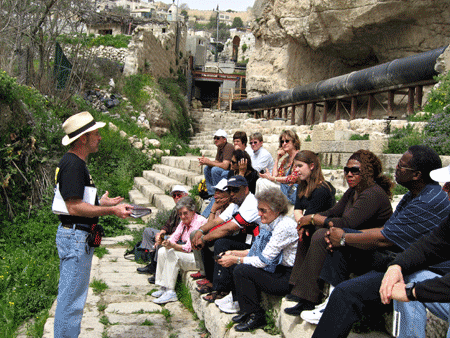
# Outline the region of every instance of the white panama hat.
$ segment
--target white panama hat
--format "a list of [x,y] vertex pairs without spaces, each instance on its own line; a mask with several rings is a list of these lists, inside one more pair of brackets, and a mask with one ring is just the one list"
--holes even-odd
[[430,172],[430,176],[434,181],[439,182],[450,182],[450,165],[445,167],[433,170]]
[[62,126],[66,134],[62,139],[62,143],[64,146],[68,145],[77,139],[84,134],[97,129],[104,127],[106,124],[103,122],[95,122],[93,116],[89,112],[85,111],[74,115],[70,117],[64,122]]

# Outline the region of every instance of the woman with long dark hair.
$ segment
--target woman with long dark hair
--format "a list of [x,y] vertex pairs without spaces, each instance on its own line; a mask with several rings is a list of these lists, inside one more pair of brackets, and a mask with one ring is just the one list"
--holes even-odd
[[330,225],[341,228],[356,229],[368,229],[382,226],[392,215],[391,203],[393,182],[387,176],[382,174],[382,163],[376,155],[367,150],[359,150],[352,154],[344,168],[345,178],[349,187],[339,202],[333,207],[327,211],[303,216],[298,223],[298,228],[303,238],[313,229],[315,234],[311,236],[311,243],[305,256],[297,255],[289,283],[294,286],[288,299],[298,301],[296,306],[284,309],[287,314],[298,315],[305,310],[312,310],[319,303],[322,293],[319,281],[319,275],[327,254],[325,235]]

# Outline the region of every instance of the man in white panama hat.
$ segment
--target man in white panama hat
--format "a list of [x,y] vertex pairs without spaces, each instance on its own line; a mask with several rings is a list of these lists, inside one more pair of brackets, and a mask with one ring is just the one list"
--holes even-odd
[[89,154],[97,152],[101,138],[98,129],[106,125],[102,122],[96,122],[89,112],[81,112],[70,117],[63,124],[63,128],[66,135],[62,140],[62,145],[71,145],[68,151],[61,159],[56,170],[55,181],[67,208],[68,213],[58,215],[60,222],[56,236],[56,243],[60,260],[60,276],[54,327],[54,337],[78,337],[80,333],[81,321],[88,290],[93,251],[86,241],[92,225],[98,223],[98,216],[113,215],[122,218],[130,216],[133,206],[126,204],[118,204],[123,201],[122,197],[109,198],[107,191],[99,200],[96,195],[94,205],[83,201],[86,187],[95,187],[86,165]]

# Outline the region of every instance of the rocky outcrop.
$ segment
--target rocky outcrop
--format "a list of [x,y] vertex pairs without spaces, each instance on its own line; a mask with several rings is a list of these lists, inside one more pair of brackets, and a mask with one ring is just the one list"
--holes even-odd
[[256,19],[252,28],[256,41],[256,47],[247,68],[247,89],[250,97],[266,94],[325,79],[399,58],[447,45],[450,40],[450,27],[447,21],[450,11],[450,3],[446,0],[412,0],[408,1],[386,0],[256,0],[254,8]]

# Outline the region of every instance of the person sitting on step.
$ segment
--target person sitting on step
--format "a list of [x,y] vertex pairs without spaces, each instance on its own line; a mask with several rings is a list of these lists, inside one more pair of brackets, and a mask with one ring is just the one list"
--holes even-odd
[[257,132],[251,135],[250,140],[250,144],[252,152],[249,152],[252,161],[252,165],[254,169],[260,173],[268,172],[272,172],[274,167],[274,161],[272,156],[270,152],[263,147],[263,137],[261,133]]
[[185,196],[178,201],[175,207],[181,220],[174,233],[167,239],[163,240],[162,247],[158,249],[157,270],[154,276],[149,278],[149,282],[161,286],[161,289],[153,293],[152,296],[157,298],[153,300],[154,303],[161,304],[177,300],[177,296],[174,290],[179,270],[187,271],[195,269],[195,260],[190,240],[190,234],[208,221],[204,217],[196,213],[196,202],[189,196]]
[[[147,249],[154,252],[155,254],[151,261],[147,266],[143,267],[137,268],[137,272],[143,274],[153,274],[156,272],[157,252],[163,241],[165,236],[170,235],[173,233],[180,222],[176,208],[174,207],[171,212],[169,217],[166,222],[162,227],[161,230],[154,229],[149,227],[144,230],[142,240],[140,247]],[[188,196],[188,191],[184,186],[178,185],[174,185],[171,192],[171,195],[175,203],[175,204],[183,197]]]

